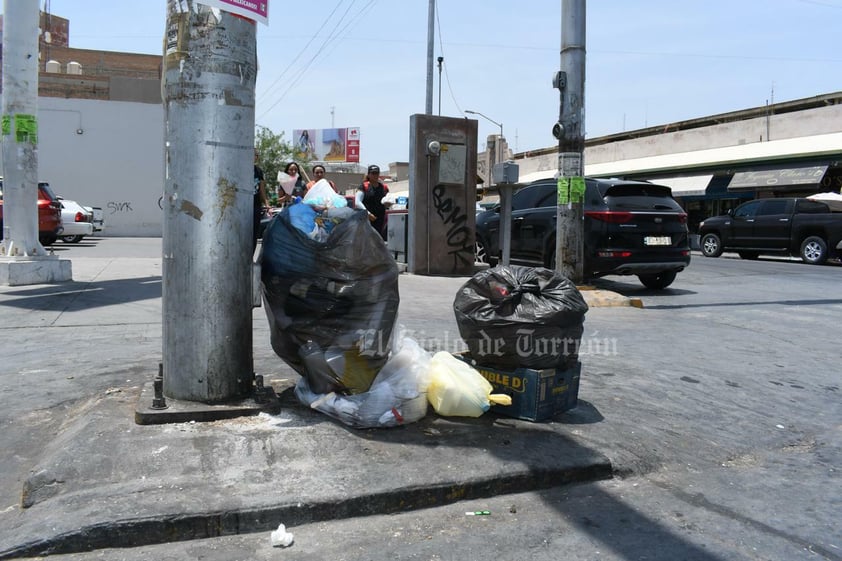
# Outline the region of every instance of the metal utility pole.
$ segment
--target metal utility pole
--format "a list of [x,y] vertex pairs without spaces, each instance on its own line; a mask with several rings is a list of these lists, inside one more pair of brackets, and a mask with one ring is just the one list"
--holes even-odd
[[584,96],[586,44],[586,0],[562,0],[561,29],[561,52],[560,71],[555,76],[553,85],[560,90],[560,118],[552,130],[559,143],[557,230],[556,239],[556,269],[576,284],[583,282],[583,205],[585,190],[583,154],[584,150]]
[[[511,198],[515,181],[504,181],[500,183],[495,182],[500,200],[500,228],[499,233],[500,239],[499,246],[501,250],[501,265],[509,266],[512,222],[511,215],[512,211]],[[478,115],[500,127],[500,134],[495,144],[495,151],[489,155],[490,163],[487,175],[490,184],[497,168],[503,164],[503,124],[492,119],[478,111],[465,110],[464,113]],[[500,168],[501,174],[504,168]]]
[[253,301],[252,241],[255,80],[257,71],[255,22],[199,3],[168,0],[165,53],[164,98],[166,117],[166,175],[164,185],[163,264],[163,393],[172,399],[216,403],[250,395],[253,387],[252,315]]
[[435,0],[429,0],[428,15],[427,59],[426,103],[425,108],[425,114],[432,115],[433,111],[433,88],[434,48],[435,11]]
[[5,20],[2,48],[2,151],[4,168],[3,187],[3,228],[0,254],[0,284],[21,285],[71,280],[71,262],[49,255],[39,241],[37,144],[38,140],[37,105],[38,89],[38,49],[39,7],[37,2],[21,2],[17,0],[3,0]]
[[441,116],[441,87],[442,65],[444,57],[440,56],[437,58],[438,66],[438,115]]

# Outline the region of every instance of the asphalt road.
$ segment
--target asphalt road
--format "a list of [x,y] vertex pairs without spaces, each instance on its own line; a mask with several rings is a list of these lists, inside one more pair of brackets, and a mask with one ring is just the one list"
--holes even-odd
[[[586,316],[582,361],[585,366],[573,433],[609,454],[617,472],[613,480],[384,516],[370,516],[289,528],[296,540],[290,549],[272,548],[266,533],[54,557],[58,559],[351,560],[559,560],[785,560],[842,559],[842,481],[842,402],[840,398],[838,327],[842,304],[838,289],[842,266],[816,267],[785,259],[740,260],[727,256],[712,260],[695,255],[691,264],[665,292],[646,291],[634,278],[601,280],[597,286],[643,300],[644,307],[592,308]],[[40,431],[53,428],[39,421],[47,407],[59,408],[92,390],[123,384],[149,373],[103,367],[95,350],[97,337],[125,337],[136,345],[148,333],[148,355],[153,363],[160,352],[160,282],[151,277],[148,299],[119,303],[147,308],[149,321],[124,326],[118,322],[79,334],[79,351],[48,346],[57,356],[40,372],[19,372],[11,358],[0,369],[0,386],[6,406],[2,416],[7,438],[29,438],[36,449]],[[61,255],[131,256],[140,260],[160,257],[160,239],[124,239],[120,244],[89,242],[76,247],[55,246]],[[446,282],[433,279],[412,286],[418,294],[402,294],[402,307],[423,298],[422,288],[434,290]],[[0,471],[21,469],[27,458],[7,456],[0,461]],[[29,348],[16,338],[16,352],[47,352],[34,341]],[[3,487],[0,506],[15,500],[18,489]],[[467,516],[464,512],[488,509],[488,516]],[[453,329],[453,323],[442,314],[442,330]],[[256,316],[255,329],[264,330],[265,319]]]

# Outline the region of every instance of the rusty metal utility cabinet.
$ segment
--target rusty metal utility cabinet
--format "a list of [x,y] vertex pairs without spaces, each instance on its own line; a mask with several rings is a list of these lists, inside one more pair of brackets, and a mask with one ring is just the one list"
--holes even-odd
[[410,136],[408,263],[409,273],[425,275],[471,275],[474,271],[475,260],[477,133],[477,120],[416,114],[411,117]]

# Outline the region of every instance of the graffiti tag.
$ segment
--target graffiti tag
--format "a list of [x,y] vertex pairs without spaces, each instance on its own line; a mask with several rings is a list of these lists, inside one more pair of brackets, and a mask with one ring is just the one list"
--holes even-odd
[[445,185],[436,185],[432,190],[434,207],[443,224],[448,227],[446,241],[448,249],[448,254],[453,256],[453,264],[455,269],[462,265],[473,264],[475,257],[475,252],[470,229],[466,225],[468,217],[464,210],[449,197],[444,197]]

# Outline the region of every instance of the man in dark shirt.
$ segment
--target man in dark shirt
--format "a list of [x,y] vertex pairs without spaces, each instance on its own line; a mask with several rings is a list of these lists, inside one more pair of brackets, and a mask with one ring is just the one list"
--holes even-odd
[[358,189],[356,196],[356,208],[363,208],[368,211],[370,220],[373,227],[381,236],[385,241],[387,238],[387,216],[386,209],[392,204],[383,202],[383,198],[389,193],[388,187],[380,181],[380,170],[378,166],[374,165],[370,165],[367,170],[367,174],[365,179]]

